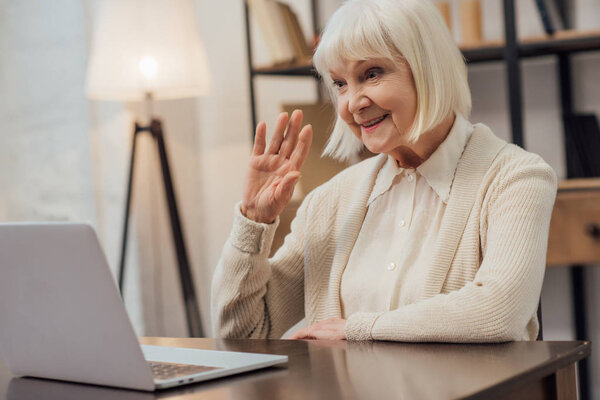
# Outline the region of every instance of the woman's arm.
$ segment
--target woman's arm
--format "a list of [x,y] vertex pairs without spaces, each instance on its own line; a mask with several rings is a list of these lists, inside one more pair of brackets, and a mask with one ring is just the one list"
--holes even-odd
[[523,339],[526,325],[536,311],[544,275],[549,225],[556,190],[556,178],[552,169],[542,161],[511,170],[499,179],[488,204],[487,235],[486,251],[479,269],[474,279],[459,290],[445,294],[440,294],[430,298],[389,312],[375,313],[357,313],[350,316],[345,328],[346,338],[357,340],[433,341],[456,342],[496,342]]
[[272,259],[268,258],[278,221],[272,224],[257,223],[244,217],[236,206],[233,229],[226,243],[212,282],[212,313],[216,336],[230,338],[278,338],[304,316],[304,280],[302,243],[303,239],[303,222],[308,198],[299,210],[292,224],[292,231],[286,238],[283,246]]
[[253,152],[248,168],[242,201],[236,208],[232,232],[225,246],[213,279],[212,290],[212,313],[217,337],[279,337],[290,326],[303,316],[302,222],[293,224],[292,231],[281,250],[273,260],[268,259],[279,216],[291,197],[310,147],[313,129],[308,125],[301,129],[302,111],[295,110],[288,122],[287,112],[279,115],[273,136],[267,148],[265,123],[261,122],[257,127]]

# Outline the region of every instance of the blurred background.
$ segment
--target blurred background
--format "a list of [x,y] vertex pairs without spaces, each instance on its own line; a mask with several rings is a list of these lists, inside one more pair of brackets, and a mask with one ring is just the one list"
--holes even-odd
[[[147,113],[142,101],[97,101],[86,97],[86,77],[102,2],[98,0],[0,0],[0,221],[88,221],[96,228],[110,267],[117,276],[133,123]],[[233,205],[241,199],[242,185],[252,142],[252,130],[244,4],[242,0],[192,0],[191,8],[206,55],[211,90],[196,97],[154,101],[152,114],[162,117],[181,220],[206,335],[211,336],[209,305],[211,277],[231,226]],[[152,138],[143,136],[138,143],[124,290],[126,306],[138,336],[187,336],[187,331],[158,157]],[[565,154],[555,56],[545,56],[521,61],[525,148],[540,155],[554,168],[560,178],[566,178]],[[500,137],[511,140],[505,66],[501,61],[468,66],[473,99],[472,122],[484,122]],[[254,81],[256,116],[271,127],[283,105],[317,102],[317,86],[314,78],[258,76]],[[574,338],[569,268],[548,268],[543,290],[544,332],[545,340],[566,340]],[[581,112],[600,114],[600,50],[572,56],[574,107]],[[600,269],[588,267],[586,275],[589,339],[600,340],[600,290]],[[544,29],[534,0],[517,0],[516,10],[518,38],[544,35]],[[504,38],[501,0],[481,0],[482,36],[488,42]],[[596,0],[571,0],[573,27],[583,30],[600,30],[600,2]],[[272,57],[255,22],[251,25],[254,65],[269,65]],[[296,14],[308,42],[313,42],[310,1],[287,1]],[[318,23],[320,27],[341,3],[337,0],[318,0]],[[459,0],[449,1],[456,40],[460,42]],[[600,374],[599,354],[593,352],[592,377]],[[325,125],[317,134],[327,135]]]

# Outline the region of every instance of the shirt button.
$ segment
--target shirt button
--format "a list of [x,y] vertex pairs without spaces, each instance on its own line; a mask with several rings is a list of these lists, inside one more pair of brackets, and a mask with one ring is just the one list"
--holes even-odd
[[412,174],[408,174],[407,177],[408,181],[411,182],[413,181],[414,177]]
[[400,227],[404,227],[406,224],[406,222],[403,218],[399,223]]
[[395,269],[397,265],[395,264],[397,263],[391,262],[390,262],[387,267],[388,270],[391,271]]

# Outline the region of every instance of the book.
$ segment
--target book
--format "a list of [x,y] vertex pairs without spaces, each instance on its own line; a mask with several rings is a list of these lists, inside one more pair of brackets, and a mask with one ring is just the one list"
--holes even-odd
[[555,0],[535,0],[536,4],[544,29],[545,33],[549,35],[553,35],[556,31],[565,30],[565,25],[563,20],[554,1]]
[[275,27],[277,34],[277,40],[282,47],[286,55],[287,61],[288,62],[294,61],[295,57],[294,51],[287,32],[286,24],[280,11],[278,3],[276,0],[266,0],[269,12],[270,17]]
[[600,157],[597,156],[600,152],[600,129],[596,115],[592,114],[570,114],[562,116],[565,127],[565,144],[567,167],[567,176],[570,178],[578,178],[595,177],[600,176]]
[[448,1],[439,1],[435,3],[435,5],[442,16],[450,32],[452,32],[452,27],[451,10],[450,5]]
[[295,61],[300,63],[309,61],[312,57],[312,49],[307,42],[298,18],[296,14],[288,4],[278,1],[277,4],[286,28],[286,32],[289,40],[293,48],[295,57]]
[[480,45],[483,39],[482,15],[481,6],[481,0],[460,0],[460,17],[461,39],[461,45],[471,47]]
[[276,3],[272,0],[247,0],[250,13],[254,16],[259,26],[261,34],[273,63],[276,64],[288,63],[293,61],[295,57],[293,49],[288,40],[284,21]]

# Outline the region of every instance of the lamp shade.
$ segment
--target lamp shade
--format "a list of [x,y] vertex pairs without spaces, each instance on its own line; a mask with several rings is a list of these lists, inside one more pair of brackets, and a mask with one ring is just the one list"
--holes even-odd
[[197,28],[194,10],[191,0],[103,0],[98,11],[98,16],[94,26],[92,47],[88,64],[86,82],[86,93],[89,98],[97,100],[135,101],[144,99],[147,93],[151,93],[154,99],[170,99],[192,97],[207,94],[210,88],[209,70],[205,51]]

